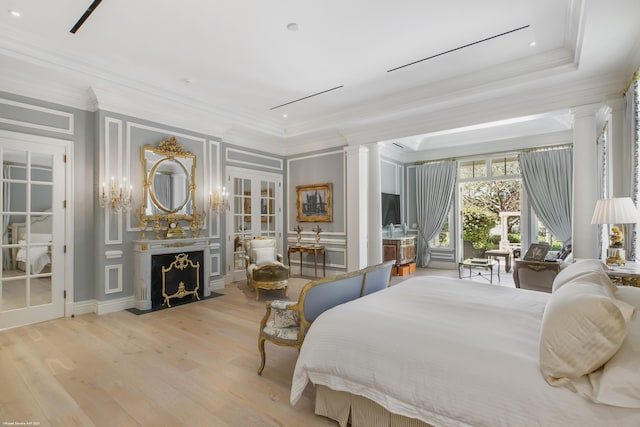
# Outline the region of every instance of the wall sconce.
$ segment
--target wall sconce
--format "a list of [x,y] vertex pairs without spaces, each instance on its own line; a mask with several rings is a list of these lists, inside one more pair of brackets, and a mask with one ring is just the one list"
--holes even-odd
[[132,197],[132,186],[126,187],[126,178],[123,177],[122,182],[116,182],[113,176],[110,183],[109,189],[106,188],[106,185],[103,181],[102,190],[99,201],[102,208],[110,208],[118,212],[126,211],[131,207]]
[[210,194],[210,207],[211,211],[218,214],[222,214],[227,210],[229,210],[229,202],[228,200],[229,194],[224,186],[221,191],[219,187],[214,193]]

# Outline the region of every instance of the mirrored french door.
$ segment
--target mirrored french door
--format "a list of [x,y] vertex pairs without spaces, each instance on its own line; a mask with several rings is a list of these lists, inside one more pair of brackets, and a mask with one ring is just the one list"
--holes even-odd
[[63,204],[65,189],[65,148],[63,144],[42,143],[17,139],[3,133],[0,137],[0,160],[2,164],[2,176],[0,180],[0,221],[3,233],[0,248],[0,329],[4,329],[38,322],[64,316],[64,233],[65,225]]
[[228,241],[234,242],[228,246],[227,257],[227,271],[232,273],[232,281],[245,279],[245,257],[243,241],[258,237],[275,237],[277,241],[278,252],[282,253],[282,175],[259,173],[240,169],[227,168],[228,182],[231,208],[226,219]]

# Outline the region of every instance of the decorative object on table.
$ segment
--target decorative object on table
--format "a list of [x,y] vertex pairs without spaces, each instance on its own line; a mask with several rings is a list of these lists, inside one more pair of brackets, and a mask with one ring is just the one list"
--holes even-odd
[[154,234],[154,239],[157,240],[161,239],[161,232],[162,228],[160,224],[160,219],[158,215],[157,214],[154,218],[153,230]]
[[176,218],[169,215],[167,221],[167,227],[165,235],[166,239],[179,238],[185,238],[185,231],[181,225],[180,221]]
[[206,215],[206,211],[202,211],[200,215],[197,212],[193,214],[193,218],[191,222],[189,227],[191,231],[192,237],[200,237],[201,235],[204,224],[204,219]]
[[536,261],[543,262],[547,253],[550,249],[550,245],[546,243],[532,243],[529,248],[523,259],[529,261]]
[[407,224],[403,222],[402,227],[403,236],[407,236],[408,228]]
[[297,199],[297,222],[332,222],[332,183],[324,183],[326,184],[304,185],[296,187]]
[[393,223],[391,223],[388,225],[388,229],[389,237],[393,237],[393,235],[395,228]]
[[297,234],[296,241],[296,246],[301,246],[301,233],[303,230],[303,229],[298,223],[297,225],[294,229],[294,232],[295,230]]
[[[638,223],[639,217],[638,211],[630,197],[620,197],[622,198],[601,199],[597,201],[591,223],[594,224],[612,225],[610,236],[610,244],[607,253],[606,263],[610,264],[625,265],[625,256],[624,241],[625,233],[624,224]],[[623,227],[621,229],[616,226],[619,224]]]
[[315,240],[315,247],[320,246],[320,234],[322,231],[322,230],[318,224],[316,227],[317,228],[311,229],[316,233]]

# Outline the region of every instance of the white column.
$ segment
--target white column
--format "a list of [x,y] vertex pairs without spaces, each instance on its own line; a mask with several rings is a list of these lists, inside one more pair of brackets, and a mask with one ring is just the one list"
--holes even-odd
[[573,228],[572,237],[573,243],[572,248],[575,259],[588,258],[598,258],[598,244],[597,225],[591,225],[591,219],[597,199],[598,178],[596,173],[597,167],[597,138],[596,113],[601,105],[588,105],[574,108],[572,110],[574,120],[573,129]]
[[369,149],[369,175],[368,208],[368,234],[369,238],[368,253],[368,264],[373,265],[380,264],[383,260],[382,236],[381,187],[381,177],[380,146],[377,142],[366,147]]
[[347,267],[348,271],[355,271],[366,267],[368,262],[367,245],[368,214],[367,210],[368,174],[367,160],[368,156],[367,149],[361,146],[349,146],[345,148],[347,169],[346,175],[347,185],[346,193],[347,255]]
[[630,171],[632,167],[632,163],[629,155],[630,151],[626,149],[624,142],[623,133],[624,101],[622,98],[613,100],[607,102],[611,109],[611,123],[609,123],[610,132],[609,133],[609,151],[610,165],[609,169],[611,176],[612,191],[610,197],[623,197],[631,195],[629,173],[616,173],[616,171]]

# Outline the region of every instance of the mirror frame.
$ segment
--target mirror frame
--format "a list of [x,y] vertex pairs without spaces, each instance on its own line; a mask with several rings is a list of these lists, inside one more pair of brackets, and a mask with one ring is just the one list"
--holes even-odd
[[[178,220],[193,221],[194,215],[197,211],[196,204],[196,157],[193,153],[183,151],[183,147],[173,136],[160,142],[157,147],[150,145],[141,146],[140,154],[143,174],[143,183],[142,187],[143,191],[140,213],[140,220],[146,222],[173,221]],[[186,201],[177,209],[169,210],[158,203],[153,190],[153,175],[160,164],[167,160],[174,160],[180,163],[184,170],[187,171],[189,181]],[[147,160],[145,155],[148,151],[160,156],[147,173]],[[146,214],[148,200],[150,200],[154,207],[163,212],[151,215]],[[191,214],[181,214],[177,213],[187,205],[191,200]],[[192,162],[190,173],[182,159],[190,159]]]

